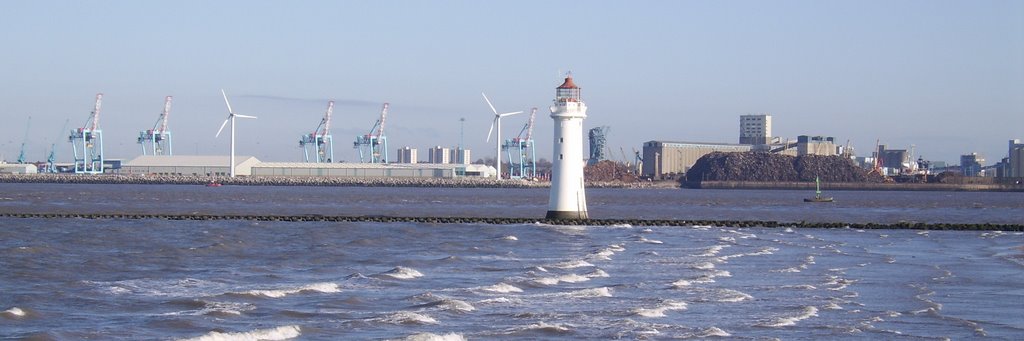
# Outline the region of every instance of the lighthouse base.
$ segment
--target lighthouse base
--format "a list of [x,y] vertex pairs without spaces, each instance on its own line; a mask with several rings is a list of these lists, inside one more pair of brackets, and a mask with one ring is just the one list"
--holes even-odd
[[547,211],[546,218],[544,219],[589,219],[587,211]]

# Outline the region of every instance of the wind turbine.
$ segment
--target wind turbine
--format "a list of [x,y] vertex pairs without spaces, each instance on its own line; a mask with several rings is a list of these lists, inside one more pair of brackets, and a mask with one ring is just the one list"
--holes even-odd
[[228,111],[228,116],[222,124],[215,137],[219,137],[219,135],[230,120],[231,126],[230,157],[229,158],[230,177],[235,177],[235,117],[256,119],[257,117],[238,114],[234,113],[231,107],[225,92],[221,88],[222,95],[225,101]]
[[494,114],[494,118],[487,137],[487,142],[489,142],[490,137],[496,126],[497,126],[496,141],[496,154],[495,159],[496,179],[501,179],[501,146],[502,142],[501,137],[501,128],[500,121],[502,117],[509,116],[522,113],[522,111],[503,113],[499,114],[493,105],[485,94],[481,93]]

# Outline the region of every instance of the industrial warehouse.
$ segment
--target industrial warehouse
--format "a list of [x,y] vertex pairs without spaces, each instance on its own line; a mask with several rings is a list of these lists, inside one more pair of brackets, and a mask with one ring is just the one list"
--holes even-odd
[[[253,156],[237,156],[235,163],[235,174],[241,176],[323,177],[391,177],[424,178],[485,177],[494,177],[494,170],[490,166],[474,164],[388,163],[323,163],[301,162],[262,162]],[[228,156],[162,156],[144,155],[136,158],[124,164],[112,173],[131,175],[226,176],[230,173]]]

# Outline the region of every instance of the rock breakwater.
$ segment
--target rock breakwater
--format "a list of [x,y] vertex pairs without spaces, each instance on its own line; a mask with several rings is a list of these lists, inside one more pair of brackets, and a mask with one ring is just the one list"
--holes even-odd
[[591,226],[698,226],[725,227],[807,228],[891,229],[936,230],[1016,231],[1024,231],[1024,224],[1007,224],[921,223],[917,222],[877,223],[807,222],[803,221],[795,222],[722,220],[644,219],[548,219],[485,217],[417,217],[395,216],[339,216],[317,215],[208,215],[89,213],[85,214],[71,213],[0,213],[0,218],[89,219],[152,219],[175,220],[237,220],[303,222],[357,222],[390,223],[459,224],[501,224],[505,225],[534,224]]

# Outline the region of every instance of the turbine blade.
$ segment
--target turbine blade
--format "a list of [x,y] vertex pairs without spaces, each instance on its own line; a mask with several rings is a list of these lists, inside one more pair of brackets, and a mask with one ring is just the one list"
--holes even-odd
[[481,94],[482,94],[485,99],[485,100],[496,116],[498,114],[495,108],[489,100],[487,96],[482,92]]
[[230,114],[229,117],[226,119],[225,120],[220,127],[220,128],[215,136],[215,138],[219,137],[219,135],[225,127],[230,119],[231,119]]
[[495,120],[493,120],[489,130],[489,132],[487,136],[487,140],[485,141],[489,142],[489,141],[494,129],[495,123],[498,118],[499,117],[495,117]]
[[253,116],[244,115],[238,114],[234,114],[235,117],[244,118],[257,119],[257,117]]
[[222,95],[225,101],[229,114],[233,114],[233,111],[231,107],[225,92],[223,89],[221,89]]
[[511,112],[498,115],[501,117],[509,116],[517,114],[523,113],[523,111],[519,111],[517,112]]

